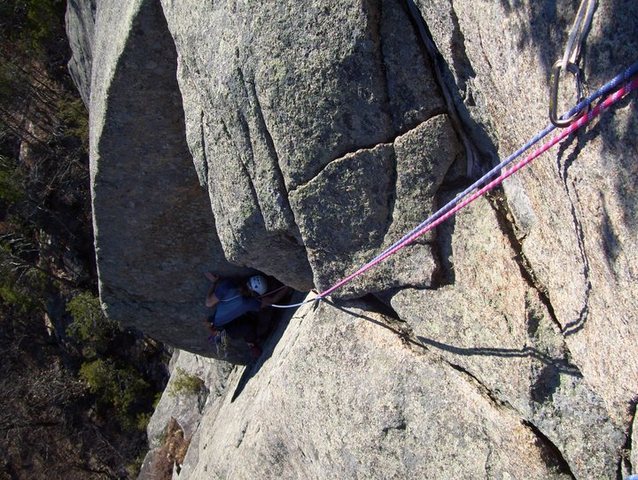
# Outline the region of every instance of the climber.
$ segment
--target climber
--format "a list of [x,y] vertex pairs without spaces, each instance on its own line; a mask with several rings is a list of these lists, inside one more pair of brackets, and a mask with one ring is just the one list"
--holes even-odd
[[211,334],[209,340],[216,342],[225,336],[235,340],[245,340],[254,358],[258,357],[261,353],[261,349],[258,345],[270,331],[271,324],[269,316],[263,312],[260,316],[246,315],[252,312],[257,312],[285,297],[292,290],[284,285],[267,295],[267,281],[262,275],[256,275],[249,278],[245,285],[239,285],[231,279],[222,279],[217,275],[206,271],[205,276],[212,282],[207,294],[205,305],[210,308],[215,308],[214,313],[207,318],[205,323]]
[[211,327],[223,327],[248,312],[256,312],[279,301],[290,292],[290,288],[285,286],[267,295],[267,281],[262,275],[251,276],[245,285],[240,285],[229,279],[222,279],[217,275],[207,271],[205,275],[211,282],[211,286],[208,291],[205,303],[206,307],[215,308],[214,313],[207,318]]

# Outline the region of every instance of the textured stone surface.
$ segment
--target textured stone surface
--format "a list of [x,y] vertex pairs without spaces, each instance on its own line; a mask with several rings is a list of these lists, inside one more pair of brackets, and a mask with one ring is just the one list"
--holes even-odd
[[513,249],[506,236],[494,236],[489,233],[499,231],[498,213],[486,200],[480,200],[469,209],[457,215],[452,243],[455,281],[453,285],[434,290],[403,290],[394,296],[392,303],[400,317],[411,325],[415,335],[423,345],[480,383],[499,401],[515,409],[522,418],[534,425],[561,453],[576,478],[613,478],[618,467],[618,459],[625,440],[624,428],[612,420],[600,395],[593,390],[576,365],[556,322],[533,288],[520,276]]
[[[513,151],[546,124],[548,73],[561,54],[578,2],[440,0],[297,2],[186,2],[138,0],[124,4],[104,0],[97,5],[94,38],[70,26],[77,81],[86,97],[86,79],[91,77],[91,155],[94,215],[101,296],[109,315],[173,345],[212,356],[201,322],[206,268],[228,275],[260,270],[300,289],[324,288],[371,257],[469,184],[468,176]],[[384,477],[611,478],[631,469],[636,456],[630,437],[638,388],[637,319],[636,139],[636,99],[627,101],[505,183],[502,189],[338,293],[348,298],[373,293],[391,303],[402,324],[404,344],[377,324],[326,306],[296,317],[253,376],[240,378],[241,369],[233,371],[229,387],[195,434],[181,478],[207,478],[211,471],[222,477]],[[630,0],[613,0],[599,4],[585,48],[584,69],[590,85],[595,88],[635,59],[638,4]],[[69,18],[89,19],[90,2],[71,4]],[[387,322],[372,312],[378,306],[360,303],[356,314]]]
[[[170,362],[169,369],[171,374],[165,391],[158,403],[147,427],[149,450],[145,458],[138,479],[154,479],[157,473],[155,469],[159,456],[167,453],[161,449],[167,430],[173,418],[183,433],[184,442],[190,443],[198,428],[205,407],[214,405],[226,389],[228,377],[232,367],[229,363],[202,357],[183,351],[178,350],[173,355]],[[203,388],[199,391],[192,391],[181,389],[175,385],[183,380],[185,375],[196,377],[202,380]]]
[[[340,157],[393,140],[444,109],[440,94],[403,8],[395,1],[353,3],[349,2],[290,2],[263,5],[238,3],[231,12],[226,4],[213,5],[163,2],[169,26],[175,38],[180,60],[180,83],[186,104],[198,106],[203,116],[194,115],[187,129],[196,164],[207,174],[209,191],[224,251],[232,262],[250,265],[301,289],[336,280],[343,272],[305,252],[311,243],[325,242],[302,229],[316,212],[297,207],[289,193],[298,190]],[[364,238],[353,238],[346,246],[347,251],[357,253],[356,260],[369,252],[371,245],[360,248]],[[318,205],[328,208],[344,199],[319,193]],[[378,189],[386,204],[394,201],[392,183]],[[388,169],[389,183],[394,181],[390,162],[378,166]],[[383,216],[383,206],[378,204],[372,216]],[[349,261],[344,267],[351,269],[355,262]],[[439,165],[453,161],[443,157]],[[227,202],[231,195],[237,202]]]
[[[185,460],[184,477],[193,479],[216,478],[458,478],[519,478],[521,473],[531,479],[568,478],[544,448],[544,442],[507,406],[495,402],[462,373],[440,361],[426,350],[404,341],[382,316],[351,306],[339,309],[324,304],[314,311],[307,306],[293,318],[272,354],[239,390],[231,387],[214,414],[205,414],[201,428],[195,469],[189,466],[191,450]],[[363,378],[365,382],[353,382],[352,377]]]
[[131,325],[164,342],[195,352],[210,352],[202,322],[206,313],[202,305],[208,284],[202,273],[210,268],[226,275],[243,271],[227,263],[215,234],[215,225],[206,193],[200,185],[186,144],[183,109],[176,79],[176,53],[159,5],[154,2],[130,2],[125,9],[103,2],[98,11],[91,104],[91,169],[94,223],[101,298],[109,315],[127,325]]
[[[229,363],[198,356],[184,351],[176,351],[170,362],[170,377],[166,389],[166,393],[162,396],[148,425],[147,432],[150,447],[158,447],[163,433],[171,418],[175,419],[183,431],[185,440],[189,440],[196,431],[204,408],[207,403],[214,403],[224,391],[231,368]],[[193,376],[202,380],[204,387],[203,392],[182,391],[175,387],[175,382],[180,380],[185,375]]]
[[67,5],[65,20],[67,34],[72,54],[68,64],[68,68],[72,78],[87,108],[90,103],[90,90],[92,70],[92,62],[96,9],[96,0],[68,0]]
[[[637,247],[635,159],[636,155],[636,105],[621,107],[566,143],[556,152],[536,162],[533,167],[520,173],[515,181],[505,183],[507,201],[522,243],[522,249],[540,289],[546,292],[576,364],[609,404],[612,412],[622,413],[638,389],[638,356],[625,354],[635,343],[637,331],[635,278],[637,263],[631,252]],[[487,133],[501,155],[509,154],[547,123],[549,69],[561,55],[577,5],[572,2],[481,2],[481,9],[473,1],[437,2],[416,1],[444,58],[449,81],[458,85],[457,104],[474,127]],[[617,0],[598,5],[586,44],[585,73],[590,85],[596,88],[636,60],[638,9],[636,2]]]
[[[399,137],[392,144],[381,144],[372,149],[360,150],[331,162],[312,180],[291,193],[290,200],[294,210],[304,213],[298,216],[302,236],[307,239],[306,244],[309,259],[315,273],[315,282],[321,290],[355,270],[434,212],[435,195],[449,168],[459,155],[458,143],[447,117],[440,114]],[[353,295],[407,285],[418,287],[431,286],[436,264],[429,245],[420,242],[393,257],[361,280],[347,287],[345,291]]]

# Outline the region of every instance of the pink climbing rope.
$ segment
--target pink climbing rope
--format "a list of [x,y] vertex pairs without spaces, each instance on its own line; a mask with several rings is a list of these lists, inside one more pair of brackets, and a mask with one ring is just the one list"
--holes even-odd
[[559,133],[514,166],[506,170],[500,175],[470,195],[461,200],[451,209],[431,222],[418,229],[375,258],[327,289],[319,293],[315,298],[293,305],[272,305],[279,308],[291,308],[323,299],[399,251],[452,216],[457,212],[500,184],[506,179],[527,165],[571,134],[588,123],[597,116],[625,97],[634,90],[638,88],[638,77],[635,77],[606,98]]
[[317,298],[323,298],[335,291],[405,247],[452,216],[458,211],[503,182],[507,178],[521,169],[575,131],[588,123],[595,117],[614,104],[638,87],[638,77],[627,85],[622,87],[599,104],[590,111],[582,116],[547,142],[517,164],[459,203],[452,209],[438,219],[419,230],[375,260],[363,266],[354,273],[349,275],[331,287],[319,294]]

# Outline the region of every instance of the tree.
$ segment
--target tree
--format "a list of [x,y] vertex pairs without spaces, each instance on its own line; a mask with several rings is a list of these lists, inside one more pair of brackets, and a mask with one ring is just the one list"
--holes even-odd
[[119,366],[110,360],[98,359],[83,364],[80,370],[80,376],[86,383],[90,391],[96,395],[99,409],[103,412],[107,412],[112,409],[123,427],[130,430],[139,427],[145,428],[145,425],[140,425],[138,421],[140,417],[147,418],[145,410],[147,409],[151,392],[149,384],[133,369],[127,366]]
[[73,321],[67,329],[67,335],[80,344],[85,358],[90,359],[95,358],[98,354],[102,354],[106,353],[112,341],[120,330],[119,323],[108,318],[102,311],[99,299],[90,292],[82,292],[69,301],[66,308],[68,312],[72,315]]

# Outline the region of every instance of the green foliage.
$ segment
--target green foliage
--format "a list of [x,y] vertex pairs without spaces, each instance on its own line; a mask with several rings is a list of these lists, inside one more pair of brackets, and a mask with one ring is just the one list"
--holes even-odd
[[58,113],[59,117],[63,122],[65,126],[65,134],[68,136],[73,136],[81,139],[84,150],[88,152],[89,130],[89,125],[88,112],[84,104],[80,98],[74,98],[70,96],[66,96],[62,101],[58,102]]
[[55,33],[54,28],[57,24],[58,11],[60,7],[64,2],[60,0],[28,0],[27,4],[26,19],[27,29],[31,38],[38,44],[46,41],[52,37]]
[[149,423],[152,416],[152,412],[148,411],[150,412],[145,412],[139,413],[136,417],[136,429],[140,431],[145,431]]
[[145,416],[142,410],[149,400],[151,389],[149,384],[131,367],[120,367],[110,360],[97,359],[93,361],[85,363],[81,366],[79,374],[81,379],[86,383],[90,392],[96,395],[98,408],[105,410],[112,408],[124,429],[133,430],[144,424]]
[[15,41],[20,40],[28,43],[32,49],[41,49],[44,43],[48,41],[57,34],[60,28],[60,21],[65,5],[64,0],[1,0],[0,5],[0,32],[4,38]]
[[[131,479],[136,476],[144,454],[136,458],[145,445],[141,430],[145,429],[152,411],[151,405],[163,376],[145,375],[160,361],[150,349],[141,348],[135,337],[120,332],[117,324],[104,317],[98,299],[87,292],[76,296],[68,303],[68,313],[74,318],[68,328],[69,338],[49,337],[41,319],[46,305],[54,305],[95,280],[91,270],[78,272],[67,262],[66,251],[79,261],[81,270],[90,263],[90,213],[88,198],[88,114],[80,99],[70,89],[72,83],[64,67],[70,50],[64,33],[65,0],[0,0],[0,346],[6,371],[0,390],[5,395],[1,401],[18,427],[0,434],[0,453],[15,452],[18,469],[24,465],[23,452],[41,452],[49,462],[29,462],[41,469],[49,469],[51,478],[62,478],[56,469],[74,471],[86,463],[98,476],[112,476],[135,458],[131,466]],[[64,385],[39,365],[54,365],[74,378]],[[56,308],[50,318],[56,328],[61,322]],[[94,422],[97,419],[104,428],[99,433]],[[2,402],[7,395],[13,396],[12,403]]]
[[127,474],[127,478],[137,478],[139,474],[145,457],[145,453],[140,453],[133,461],[126,465],[125,469]]
[[3,103],[8,103],[12,96],[14,96],[17,82],[21,79],[19,73],[17,73],[15,67],[9,62],[3,61],[0,65],[0,98]]
[[35,310],[42,304],[38,299],[38,295],[37,290],[31,291],[14,282],[8,281],[7,277],[4,277],[0,282],[0,301],[13,308],[14,312],[19,315],[25,315]]
[[177,367],[173,380],[170,385],[168,392],[168,394],[172,396],[183,395],[197,395],[206,388],[203,380],[197,376],[189,374],[184,369]]
[[12,161],[7,157],[0,155],[0,201],[6,202],[8,204],[12,204],[21,201],[25,195],[23,174],[15,161]]
[[30,266],[20,255],[27,255],[29,250],[28,243],[20,235],[1,235],[0,240],[0,301],[6,306],[10,307],[14,315],[21,316],[29,314],[42,306],[42,300],[46,287],[46,281],[42,272]]
[[82,349],[85,357],[90,359],[95,357],[97,354],[106,352],[110,344],[120,329],[118,323],[106,317],[101,308],[99,299],[89,292],[82,292],[69,301],[66,308],[68,312],[72,315],[73,321],[67,329],[67,335],[82,345]]

